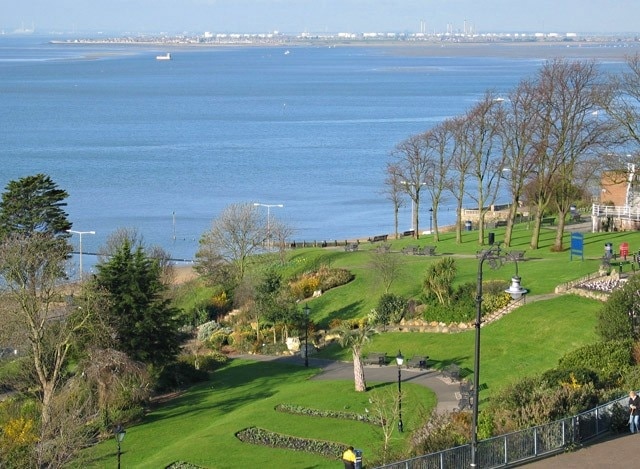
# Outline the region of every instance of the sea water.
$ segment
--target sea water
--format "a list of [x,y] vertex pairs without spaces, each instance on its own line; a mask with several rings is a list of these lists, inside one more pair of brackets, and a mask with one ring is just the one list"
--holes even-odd
[[[395,146],[405,139],[426,130],[445,119],[465,113],[489,89],[504,94],[538,70],[544,59],[518,59],[502,57],[425,57],[395,53],[393,48],[359,47],[291,47],[270,47],[188,48],[172,50],[172,61],[157,61],[155,56],[166,51],[148,47],[51,44],[48,38],[0,38],[0,185],[3,189],[10,180],[43,172],[69,193],[67,209],[74,230],[97,232],[82,238],[85,253],[95,252],[117,228],[135,228],[148,244],[161,245],[176,259],[193,259],[201,235],[230,203],[256,203],[283,207],[257,207],[293,227],[295,240],[343,240],[394,232],[393,206],[383,195],[386,165]],[[437,215],[440,226],[455,222],[453,200],[448,200]],[[400,231],[411,227],[411,203],[400,211]],[[430,201],[423,198],[420,208],[421,229],[427,228]]]

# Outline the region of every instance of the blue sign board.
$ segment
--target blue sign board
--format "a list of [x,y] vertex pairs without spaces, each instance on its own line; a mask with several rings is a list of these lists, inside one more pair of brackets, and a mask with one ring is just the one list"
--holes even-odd
[[571,234],[570,260],[573,260],[574,255],[580,256],[581,260],[584,260],[583,250],[583,246],[584,242],[583,239],[584,237],[582,233],[575,232]]

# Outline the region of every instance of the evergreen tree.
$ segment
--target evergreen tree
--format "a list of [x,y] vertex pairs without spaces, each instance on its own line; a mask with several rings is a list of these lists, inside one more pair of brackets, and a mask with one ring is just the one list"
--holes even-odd
[[97,265],[98,273],[95,280],[95,288],[106,296],[109,322],[116,334],[116,348],[124,352],[133,359],[156,366],[162,366],[170,362],[178,352],[181,339],[178,329],[179,325],[177,320],[178,310],[170,306],[170,301],[163,296],[166,287],[161,280],[161,268],[158,261],[149,257],[141,245],[133,249],[128,240],[124,240],[111,258]]
[[41,174],[22,178],[18,180],[9,182],[0,202],[0,237],[5,238],[9,235],[29,235],[37,232],[49,234],[53,237],[68,237],[67,230],[71,229],[71,225],[63,208],[67,205],[64,201],[68,195],[66,191],[59,189],[49,176]]

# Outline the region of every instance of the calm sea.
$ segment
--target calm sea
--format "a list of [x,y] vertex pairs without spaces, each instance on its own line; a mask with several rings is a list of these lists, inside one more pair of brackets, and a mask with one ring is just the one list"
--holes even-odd
[[[173,50],[171,62],[154,60],[164,50],[136,47],[50,44],[47,37],[0,37],[0,187],[11,180],[40,172],[48,174],[70,194],[67,208],[75,231],[96,231],[96,235],[83,235],[84,252],[96,251],[110,233],[121,227],[136,228],[148,244],[160,244],[176,258],[192,259],[200,236],[227,205],[240,202],[285,205],[271,208],[269,213],[293,226],[296,240],[340,240],[393,232],[393,210],[381,193],[389,154],[399,142],[469,108],[489,88],[503,94],[539,68],[544,59],[518,59],[494,57],[419,57],[394,54],[392,49],[368,47],[292,47],[287,54],[284,48],[216,48]],[[455,221],[453,210],[445,207],[438,215],[441,226]],[[411,207],[408,203],[401,213],[401,230],[410,228]],[[429,200],[421,204],[421,227],[427,227]]]

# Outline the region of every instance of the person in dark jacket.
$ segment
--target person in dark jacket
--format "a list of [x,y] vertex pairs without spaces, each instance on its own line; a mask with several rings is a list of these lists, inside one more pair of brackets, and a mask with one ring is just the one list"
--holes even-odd
[[640,432],[640,396],[638,396],[634,390],[629,393],[629,402],[630,414],[629,421],[630,429],[631,433],[636,433]]

